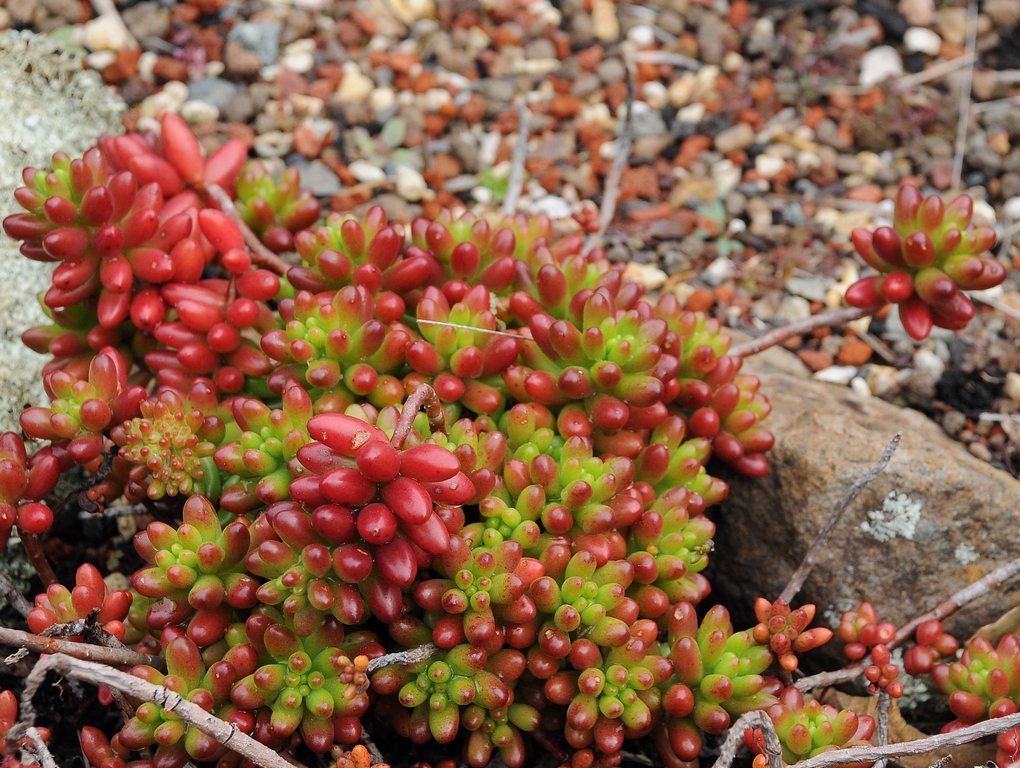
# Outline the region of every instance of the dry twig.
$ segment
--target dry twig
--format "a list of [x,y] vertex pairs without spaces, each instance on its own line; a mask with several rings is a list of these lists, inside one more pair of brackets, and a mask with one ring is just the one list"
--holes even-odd
[[951,190],[956,194],[960,189],[969,118],[976,44],[978,5],[977,0],[970,0],[967,20],[968,28],[966,55],[970,60],[970,64],[964,69],[960,98]]
[[760,727],[764,741],[763,747],[768,758],[770,768],[783,768],[782,753],[782,746],[771,719],[764,711],[759,710],[744,714],[731,726],[721,747],[719,755],[711,768],[730,768],[742,744],[743,735],[748,728]]
[[31,604],[20,592],[5,574],[0,573],[0,591],[6,599],[9,604],[24,617],[27,617],[32,608]]
[[[960,590],[928,612],[915,616],[899,628],[891,642],[886,645],[891,650],[900,646],[913,635],[919,625],[929,620],[943,620],[970,602],[989,592],[1020,572],[1020,558],[1016,558],[991,572],[979,580]],[[842,669],[821,673],[800,679],[795,684],[799,690],[806,691],[818,687],[826,687],[843,683],[858,677],[871,662],[866,658]]]
[[118,666],[148,665],[165,672],[165,660],[161,657],[136,652],[128,649],[91,645],[55,638],[49,638],[10,628],[0,627],[0,645],[25,649],[31,652],[43,654],[62,654],[83,660]]
[[243,235],[246,245],[251,253],[252,262],[257,266],[266,268],[281,276],[285,275],[291,266],[264,245],[258,237],[248,226],[235,207],[231,198],[222,188],[215,184],[206,184],[204,189],[219,209],[238,225]]
[[430,642],[408,651],[392,653],[370,660],[365,673],[370,674],[375,671],[391,664],[398,664],[404,666],[409,666],[417,664],[429,658],[440,649],[437,645]]
[[847,508],[867,485],[874,481],[887,465],[900,443],[903,434],[900,430],[891,439],[884,450],[878,462],[853,483],[837,504],[825,525],[803,559],[799,567],[791,577],[778,598],[790,604],[803,585],[806,579],[817,562],[828,541],[829,536],[844,514]]
[[58,580],[47,559],[41,543],[36,535],[19,530],[19,535],[29,561],[46,587],[57,584]]
[[1005,717],[988,720],[948,733],[943,733],[912,741],[873,747],[856,747],[829,751],[804,761],[797,763],[797,768],[831,768],[835,766],[862,763],[870,763],[883,758],[893,758],[927,753],[935,750],[953,747],[1007,731],[1020,725],[1020,714],[1013,714]]
[[[883,689],[879,692],[878,705],[878,712],[876,734],[878,746],[883,746],[888,744],[889,734],[889,715],[891,700],[889,693]],[[873,768],[885,768],[889,759],[883,758],[875,762]]]
[[274,751],[242,732],[234,725],[225,722],[174,692],[162,687],[104,665],[77,659],[59,653],[40,660],[27,679],[21,702],[22,721],[10,729],[8,739],[18,739],[34,722],[35,713],[32,697],[50,669],[62,675],[98,685],[104,685],[118,690],[136,699],[153,703],[215,739],[220,743],[264,768],[295,768],[293,764]]
[[522,97],[517,103],[518,125],[518,139],[514,151],[506,196],[503,203],[501,211],[504,216],[513,216],[524,185],[525,165],[528,146],[528,108]]
[[632,61],[628,60],[629,75],[625,109],[626,113],[621,131],[617,140],[616,155],[605,181],[604,195],[599,218],[599,230],[588,237],[584,245],[583,252],[587,253],[600,246],[615,215],[623,171],[629,157],[633,139],[632,134],[633,110],[636,93],[636,80]]
[[849,307],[821,312],[804,319],[778,327],[756,338],[735,346],[727,353],[731,356],[738,357],[748,357],[761,352],[784,341],[789,338],[806,334],[823,327],[840,325],[872,314],[874,310]]
[[445,412],[437,394],[431,386],[426,384],[421,384],[406,400],[391,439],[391,444],[397,448],[401,448],[412,427],[415,418],[420,410],[424,407],[428,420],[429,428],[432,433],[441,432],[445,433]]

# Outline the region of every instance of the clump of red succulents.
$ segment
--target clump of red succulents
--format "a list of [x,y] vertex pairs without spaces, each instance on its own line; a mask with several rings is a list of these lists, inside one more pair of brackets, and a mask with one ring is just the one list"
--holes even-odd
[[[652,300],[598,249],[585,253],[580,233],[558,238],[548,217],[516,215],[498,222],[445,212],[436,221],[390,222],[381,208],[324,218],[292,168],[275,181],[233,141],[206,158],[182,119],[166,114],[159,134],[105,137],[79,161],[57,154],[50,170],[29,169],[15,197],[26,210],[3,221],[27,257],[58,263],[44,302],[53,323],[26,331],[24,343],[51,357],[43,372],[52,403],[22,413],[24,432],[45,445],[31,455],[13,432],[0,436],[0,534],[45,532],[54,519],[46,501],[63,471],[88,475],[82,506],[140,502],[154,516],[133,540],[144,565],[131,575],[132,592],[110,591],[92,566],[83,566],[73,587],[50,586],[28,618],[33,631],[82,618],[166,658],[167,673],[140,666],[133,673],[164,686],[283,752],[331,753],[339,768],[369,766],[360,723],[371,712],[417,744],[449,744],[471,768],[483,768],[497,753],[508,768],[525,766],[536,745],[562,751],[573,768],[617,766],[627,741],[651,737],[670,768],[698,759],[703,733],[718,734],[746,711],[768,709],[790,760],[868,738],[866,719],[806,703],[768,674],[795,669],[798,655],[828,640],[829,630],[808,628],[815,607],[758,601],[756,627],[735,630],[723,606],[695,613],[712,589],[706,575],[716,524],[704,513],[729,491],[708,469],[714,457],[752,478],[767,472],[769,401],[733,355],[723,326],[668,295]],[[948,289],[942,276],[963,290],[992,283],[986,230],[968,230],[969,207],[921,201],[908,189],[900,195],[898,261],[888,233],[854,237],[874,266],[899,275],[864,298],[901,301],[911,332],[924,332],[924,318],[954,327],[966,316],[963,296]],[[126,766],[133,750],[154,748],[153,766],[177,768],[192,760],[236,767],[241,759],[154,703],[133,701],[137,711],[117,735],[83,732],[84,755],[98,768]],[[973,643],[960,663],[932,669],[970,720],[1005,708],[1013,689],[970,668],[997,653],[996,670],[1012,663],[1016,642],[994,651]],[[884,645],[892,636],[867,603],[844,617],[838,632],[855,660],[873,647],[869,683],[898,691]],[[910,658],[918,670],[952,652],[940,629],[923,625]],[[429,644],[437,650],[410,664],[382,656]]]
[[926,338],[934,326],[955,330],[964,329],[976,313],[973,304],[963,291],[988,289],[1003,283],[1007,270],[989,252],[996,242],[996,232],[989,226],[972,226],[973,200],[962,194],[947,205],[937,194],[925,198],[917,187],[905,183],[900,189],[896,200],[893,227],[881,226],[873,232],[855,228],[852,238],[856,251],[880,275],[863,278],[846,290],[846,302],[852,306],[876,309],[886,303],[897,303],[904,330],[917,341]]

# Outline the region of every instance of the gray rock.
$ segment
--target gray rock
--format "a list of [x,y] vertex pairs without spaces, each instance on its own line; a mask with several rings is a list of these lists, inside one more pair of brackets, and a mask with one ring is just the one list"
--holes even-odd
[[673,139],[670,134],[661,134],[659,135],[650,135],[639,138],[632,144],[631,154],[634,159],[646,161],[653,161],[661,156],[666,148],[672,143]]
[[492,78],[479,81],[478,88],[481,95],[495,102],[509,102],[513,100],[515,89],[512,81]]
[[220,112],[224,111],[231,101],[241,91],[241,86],[228,80],[214,77],[194,80],[189,83],[189,99],[206,102],[216,107]]
[[163,38],[169,30],[169,11],[160,7],[159,3],[154,0],[146,0],[123,10],[121,16],[131,32],[138,40],[143,41],[149,38]]
[[479,144],[477,139],[474,135],[467,131],[461,131],[453,134],[450,138],[450,145],[452,153],[458,158],[464,167],[465,171],[472,173],[479,171]]
[[590,73],[585,73],[576,79],[571,89],[571,94],[580,98],[586,98],[597,91],[602,86],[602,82],[596,74]]
[[242,22],[235,24],[228,34],[227,41],[236,41],[246,48],[258,54],[263,65],[268,65],[274,63],[278,56],[282,25],[279,21],[262,21],[260,22]]
[[713,64],[720,64],[724,53],[724,36],[727,26],[721,18],[713,13],[705,14],[698,28],[697,37],[699,48],[699,58],[706,63]]
[[624,80],[627,76],[627,70],[623,61],[617,58],[609,58],[602,61],[596,69],[596,73],[604,84]]
[[529,158],[543,160],[560,161],[565,160],[575,152],[575,138],[572,133],[564,132],[557,132],[549,134],[538,139],[536,145],[528,153]]
[[[4,131],[0,131],[0,219],[23,210],[13,200],[13,190],[22,185],[21,171],[26,166],[48,168],[53,152],[64,151],[77,158],[103,133],[120,134],[124,102],[104,85],[97,72],[82,69],[81,59],[50,38],[25,32],[0,32],[0,110],[7,118]],[[25,404],[46,404],[40,373],[45,358],[28,350],[20,341],[20,334],[30,326],[49,323],[33,296],[49,287],[53,265],[28,260],[19,254],[19,244],[0,234],[0,269],[5,277],[0,286],[0,422],[0,431],[19,430],[18,417]]]
[[753,144],[755,136],[754,130],[749,124],[742,122],[720,132],[714,138],[716,151],[724,155],[734,151],[747,148]]
[[[756,597],[778,595],[848,486],[875,463],[889,439],[898,429],[904,432],[903,442],[884,472],[865,489],[838,526],[796,600],[818,605],[819,616],[837,614],[865,600],[873,602],[883,619],[899,624],[1013,558],[1020,543],[1020,513],[1015,508],[1020,482],[976,459],[921,413],[893,406],[877,398],[861,398],[844,388],[802,380],[780,372],[774,364],[751,357],[743,370],[759,377],[774,409],[764,425],[777,436],[769,476],[753,481],[727,476],[731,494],[721,509],[716,551],[737,556],[714,558],[708,575],[717,599],[728,605],[743,605],[747,615]],[[1016,597],[1000,589],[946,620],[947,631],[964,638],[1013,606]],[[967,567],[954,554],[961,546],[973,549],[981,558]]]
[[246,123],[255,115],[255,108],[253,100],[247,91],[242,91],[233,97],[222,112],[225,120],[232,122]]
[[342,186],[340,180],[332,170],[318,159],[307,163],[293,163],[300,169],[302,186],[309,188],[316,197],[329,197],[341,191]]

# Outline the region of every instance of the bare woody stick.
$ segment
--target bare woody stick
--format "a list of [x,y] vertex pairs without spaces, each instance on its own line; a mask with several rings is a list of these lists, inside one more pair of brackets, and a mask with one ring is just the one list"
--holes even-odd
[[436,644],[430,642],[408,651],[391,653],[371,660],[365,672],[369,674],[383,667],[393,664],[398,664],[404,666],[409,666],[417,664],[429,658],[440,649]]
[[19,535],[30,563],[36,571],[45,586],[57,584],[58,580],[46,557],[41,543],[35,535],[19,530]]
[[148,665],[165,672],[165,660],[161,657],[140,653],[127,649],[85,644],[58,638],[44,637],[15,629],[0,627],[0,645],[25,649],[33,653],[48,654],[63,654],[79,659],[117,666],[127,666]]
[[445,432],[445,414],[438,396],[434,389],[429,385],[421,384],[406,400],[391,439],[391,445],[397,448],[401,447],[410,431],[414,420],[420,410],[425,409],[431,432]]
[[797,768],[833,768],[834,766],[861,763],[869,763],[879,760],[926,753],[934,750],[950,748],[1004,732],[1020,725],[1020,713],[1004,717],[987,720],[965,728],[912,741],[873,747],[856,747],[829,751],[804,761],[797,763]]
[[[929,620],[941,620],[951,615],[970,602],[996,588],[1020,572],[1020,558],[1016,558],[991,572],[979,580],[960,590],[928,612],[914,617],[899,628],[887,647],[891,650],[901,645],[909,639],[920,624]],[[802,691],[839,684],[853,679],[860,675],[870,662],[865,658],[843,669],[810,676],[796,681],[795,686]]]
[[833,530],[842,518],[846,510],[864,488],[877,478],[887,465],[900,443],[903,433],[901,431],[896,433],[887,445],[878,462],[852,484],[836,506],[833,512],[799,566],[786,585],[779,598],[789,604],[799,591],[821,555]]
[[[615,216],[617,200],[619,196],[623,171],[629,157],[632,143],[632,118],[636,89],[635,75],[632,70],[628,81],[628,88],[626,100],[626,113],[620,135],[617,142],[617,153],[605,181],[605,189],[600,214],[598,231],[589,236],[584,245],[583,252],[586,253],[601,245],[607,230]],[[628,67],[632,69],[631,61]]]
[[528,145],[528,111],[524,98],[517,100],[518,128],[518,138],[513,155],[507,193],[500,212],[505,216],[513,216],[524,185],[525,164]]
[[9,604],[23,616],[27,618],[28,614],[31,610],[32,606],[29,602],[18,590],[8,577],[0,572],[0,592],[5,597]]
[[151,702],[212,737],[225,746],[250,760],[262,768],[295,768],[295,764],[288,761],[274,751],[203,709],[198,705],[165,688],[104,665],[72,658],[64,654],[56,654],[40,660],[28,677],[21,704],[23,715],[28,721],[14,726],[8,734],[8,739],[17,739],[32,723],[35,713],[31,698],[48,671],[52,670],[62,675],[98,685],[107,685],[139,700]]
[[789,338],[806,334],[822,327],[842,325],[848,322],[862,318],[873,313],[875,309],[864,309],[851,307],[821,312],[799,321],[778,327],[759,337],[738,345],[730,349],[728,355],[736,357],[748,357],[763,351],[784,341]]
[[245,243],[251,253],[253,264],[268,269],[281,276],[285,275],[290,267],[285,261],[266,247],[249,227],[237,210],[230,197],[222,188],[215,184],[206,184],[204,189],[223,213],[238,225],[244,237]]
[[763,746],[768,759],[770,768],[783,768],[782,753],[782,746],[771,719],[764,711],[759,710],[747,713],[742,716],[731,726],[721,747],[719,756],[711,768],[730,768],[742,743],[744,732],[750,728],[757,727],[761,729],[764,742]]

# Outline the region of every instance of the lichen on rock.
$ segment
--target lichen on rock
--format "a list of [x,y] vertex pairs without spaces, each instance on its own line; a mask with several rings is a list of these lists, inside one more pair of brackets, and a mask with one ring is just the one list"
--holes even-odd
[[[121,115],[126,108],[119,96],[105,86],[96,72],[83,69],[81,57],[51,38],[26,32],[0,32],[0,114],[4,115],[4,128],[0,133],[0,219],[20,210],[13,198],[13,191],[22,184],[21,172],[26,166],[47,167],[56,150],[79,156],[103,133],[120,133]],[[28,350],[20,341],[20,334],[29,326],[41,323],[45,318],[35,296],[49,286],[53,266],[25,259],[18,252],[17,243],[5,237],[0,240],[0,319],[0,432],[18,429],[18,417],[24,406],[47,402],[39,374],[45,358]]]

